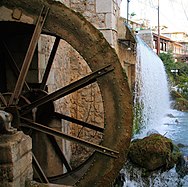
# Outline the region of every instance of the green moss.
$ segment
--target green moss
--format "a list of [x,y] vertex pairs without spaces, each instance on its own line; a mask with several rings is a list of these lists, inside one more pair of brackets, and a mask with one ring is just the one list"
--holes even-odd
[[181,154],[178,148],[173,144],[171,140],[159,134],[153,134],[149,136],[139,140],[133,141],[131,144],[129,153],[129,157],[132,162],[149,171],[151,171],[160,168],[167,170],[171,168],[177,163],[178,163],[181,157]]
[[140,133],[140,132],[143,127],[143,117],[142,115],[143,105],[138,102],[134,105],[134,112],[133,127],[133,134],[137,134]]

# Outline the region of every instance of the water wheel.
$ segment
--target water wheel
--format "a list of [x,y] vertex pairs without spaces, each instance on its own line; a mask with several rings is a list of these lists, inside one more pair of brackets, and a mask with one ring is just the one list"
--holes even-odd
[[[80,14],[76,13],[60,3],[47,0],[1,0],[0,5],[0,23],[1,27],[0,34],[0,62],[1,66],[0,75],[0,109],[12,114],[13,118],[12,125],[13,127],[23,131],[31,136],[33,141],[33,165],[36,175],[36,180],[45,183],[51,182],[54,183],[81,186],[109,186],[114,180],[125,161],[130,141],[132,122],[132,100],[126,77],[122,69],[115,51],[110,46],[99,31],[96,29],[84,18]],[[103,103],[104,117],[104,126],[102,127],[95,125],[55,111],[54,102],[67,96],[93,83],[96,82],[100,90]],[[50,93],[47,93],[46,88],[47,82],[60,40],[63,40],[70,44],[84,59],[91,71],[90,73],[77,80]],[[52,49],[40,83],[31,84],[26,80],[32,64],[34,61],[39,38],[42,33],[56,38]],[[73,169],[58,142],[57,137],[89,148],[93,150],[87,159],[80,165]],[[77,137],[67,134],[63,131],[52,126],[53,122],[61,124],[62,119],[70,122],[92,130],[103,135],[101,139],[97,144]],[[50,163],[43,162],[46,158],[50,153],[52,165],[46,166]],[[45,173],[51,167],[53,167],[53,174]],[[20,53],[20,45],[23,50]],[[39,146],[40,141],[44,142]],[[51,147],[48,154],[48,147]],[[51,156],[52,152],[56,156]]]

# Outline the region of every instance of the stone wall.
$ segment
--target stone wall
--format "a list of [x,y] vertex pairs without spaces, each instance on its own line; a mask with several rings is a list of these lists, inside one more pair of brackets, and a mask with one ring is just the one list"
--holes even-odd
[[125,22],[125,19],[120,17],[118,20],[118,42],[117,53],[119,57],[120,62],[127,75],[130,88],[132,91],[134,88],[135,76],[135,72],[136,54],[136,43],[133,31],[130,30],[127,26]]
[[[104,125],[104,121],[103,106],[99,88],[97,83],[93,83],[67,96],[55,101],[55,110],[60,113],[83,121],[92,124],[103,127]],[[89,67],[83,58],[78,53],[78,52],[67,43],[63,40],[61,40],[54,61],[47,83],[48,91],[50,93],[72,83],[73,82],[91,73],[91,71]],[[62,128],[63,132],[73,135],[92,142],[99,143],[102,138],[100,133],[69,122],[62,119]],[[51,36],[42,35],[39,42],[39,78],[40,76],[39,82],[41,82],[44,72],[55,38]],[[81,147],[75,144],[71,144],[73,152],[70,149],[70,141],[62,140],[61,144],[65,154],[65,155],[69,161],[73,154],[74,155],[74,166],[77,162],[75,160],[84,161],[90,151],[86,147]],[[84,154],[79,153],[80,148]]]
[[63,3],[70,8],[78,12],[79,12],[91,23],[99,30],[102,32],[105,37],[112,47],[117,47],[117,21],[119,16],[121,0],[72,0],[56,0]]
[[143,41],[152,49],[154,48],[153,45],[154,47],[153,42],[153,38],[152,31],[150,30],[140,30],[139,29],[138,34]]
[[[130,40],[130,36],[126,35],[126,30],[127,32],[128,28],[125,24],[122,18],[120,18],[120,4],[122,0],[56,0],[63,3],[70,8],[78,12],[79,12],[91,23],[100,31],[101,31],[106,39],[112,47],[114,47],[118,55],[123,68],[124,68],[128,77],[129,84],[131,89],[134,87],[135,70],[136,54],[135,47],[133,46],[131,51],[127,50],[126,46],[119,44],[118,39],[121,39],[120,34],[125,40]],[[135,44],[135,40],[133,38],[131,42]],[[152,45],[151,43],[148,45]]]

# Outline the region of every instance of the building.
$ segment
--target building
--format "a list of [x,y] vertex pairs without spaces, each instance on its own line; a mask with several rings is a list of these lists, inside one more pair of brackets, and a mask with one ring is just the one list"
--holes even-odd
[[174,40],[175,47],[174,45],[173,52],[176,56],[177,61],[188,62],[188,34],[184,32],[166,32],[161,34],[164,34],[162,35],[169,37],[173,42]]
[[[187,62],[188,62],[188,34],[184,32],[162,32],[160,35],[160,52],[165,53],[169,52],[167,51],[172,51],[173,54],[176,61]],[[136,21],[129,20],[129,24],[132,30],[138,34],[145,42],[148,46],[152,48],[156,53],[157,51],[157,44],[158,34],[154,28],[154,30],[150,28],[149,23],[147,20],[139,20],[135,22]]]

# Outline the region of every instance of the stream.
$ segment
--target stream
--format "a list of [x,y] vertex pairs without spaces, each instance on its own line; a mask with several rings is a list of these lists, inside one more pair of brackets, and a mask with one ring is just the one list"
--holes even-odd
[[175,110],[171,110],[170,113],[171,115],[172,113],[172,117],[167,117],[167,118],[163,126],[164,126],[165,136],[171,139],[172,139],[175,144],[179,144],[180,149],[185,156],[188,157],[188,138],[187,134],[188,130],[188,112],[183,112]]
[[[125,181],[123,187],[188,187],[188,162],[185,161],[184,165],[185,167],[180,166],[179,171],[177,166],[165,172],[160,170],[158,171],[150,172],[148,176],[147,177],[143,176],[144,171],[128,162],[125,165],[121,172],[122,173],[123,173],[125,177]],[[161,127],[159,133],[164,135],[172,140],[174,143],[179,145],[180,149],[186,160],[188,156],[188,139],[187,135],[188,129],[188,112],[183,112],[175,110],[169,110],[169,112],[168,116],[164,118],[164,123]]]

